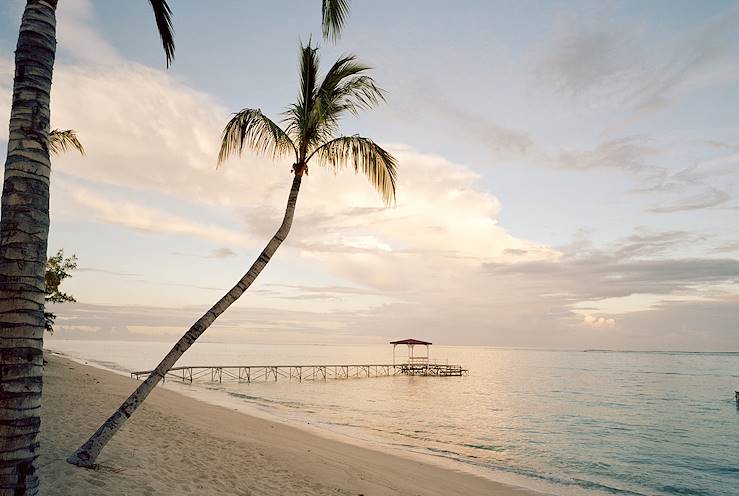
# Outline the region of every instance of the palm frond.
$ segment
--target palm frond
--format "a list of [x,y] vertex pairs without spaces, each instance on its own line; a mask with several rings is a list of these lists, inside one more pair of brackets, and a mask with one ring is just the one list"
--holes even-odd
[[397,167],[396,159],[388,152],[375,143],[370,139],[355,135],[340,137],[327,142],[316,149],[310,156],[317,155],[321,162],[337,170],[352,164],[357,173],[361,172],[367,176],[370,182],[380,194],[386,205],[390,205],[395,202]]
[[359,63],[354,55],[346,55],[338,59],[325,75],[318,89],[318,96],[323,107],[345,110],[349,110],[356,114],[361,109],[368,109],[384,101],[384,91],[377,86],[373,78],[363,73],[371,69],[369,66]]
[[310,39],[308,44],[304,46],[301,43],[300,52],[301,59],[300,64],[300,75],[301,91],[299,96],[299,100],[304,106],[306,112],[310,112],[315,97],[317,78],[319,67],[319,63],[318,48],[312,46]]
[[166,0],[148,0],[153,10],[157,27],[162,43],[166,58],[166,66],[169,67],[173,61],[175,52],[174,33],[172,18],[172,12]]
[[218,156],[218,165],[222,164],[231,154],[236,153],[241,154],[245,145],[258,153],[268,154],[275,158],[279,158],[292,151],[297,156],[297,151],[293,142],[287,134],[275,123],[267,117],[258,109],[245,109],[235,114],[225,127],[222,136],[221,147]]
[[375,83],[374,79],[364,73],[371,68],[359,63],[354,55],[345,55],[338,59],[325,75],[316,93],[316,100],[314,112],[316,116],[315,140],[311,143],[312,147],[327,141],[337,134],[341,117],[347,112],[357,115],[360,110],[370,109],[384,100],[384,92]]
[[319,121],[314,111],[316,100],[316,85],[319,67],[318,47],[313,47],[310,39],[308,44],[300,46],[300,89],[297,103],[293,105],[284,113],[287,133],[294,138],[300,148],[299,153],[304,157],[310,143],[315,141],[314,135]]
[[370,69],[370,67],[359,63],[356,59],[356,55],[348,54],[340,57],[331,67],[324,77],[319,90],[323,94],[330,94],[345,78],[357,75]]
[[335,43],[340,36],[341,31],[344,25],[350,9],[350,0],[322,0],[322,31],[324,39],[329,40]]
[[66,130],[54,129],[49,134],[49,150],[52,154],[57,155],[71,148],[76,149],[81,155],[85,155],[85,151],[81,143],[78,138],[76,131],[71,129]]

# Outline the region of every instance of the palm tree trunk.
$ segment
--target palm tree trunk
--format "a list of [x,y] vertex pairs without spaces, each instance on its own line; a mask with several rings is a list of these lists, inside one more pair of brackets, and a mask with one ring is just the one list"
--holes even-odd
[[67,458],[68,463],[87,468],[93,468],[97,457],[107,443],[133,413],[176,362],[222,313],[248,289],[270,260],[278,248],[288,235],[293,219],[302,176],[302,169],[297,169],[292,184],[283,221],[278,230],[241,280],[189,329],[147,378],[128,398],[118,409],[78,450]]
[[37,460],[39,449],[37,437],[39,431],[42,384],[45,280],[44,280],[49,222],[49,180],[50,166],[48,144],[50,112],[50,94],[55,53],[56,0],[28,0],[23,14],[15,56],[15,73],[2,198],[2,211],[0,223],[0,495],[37,495],[39,491]]

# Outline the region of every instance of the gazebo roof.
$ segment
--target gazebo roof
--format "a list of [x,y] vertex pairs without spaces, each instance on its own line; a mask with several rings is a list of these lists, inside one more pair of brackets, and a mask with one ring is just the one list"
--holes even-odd
[[398,345],[396,344],[417,345],[430,345],[433,343],[410,338],[408,339],[390,342],[389,344]]

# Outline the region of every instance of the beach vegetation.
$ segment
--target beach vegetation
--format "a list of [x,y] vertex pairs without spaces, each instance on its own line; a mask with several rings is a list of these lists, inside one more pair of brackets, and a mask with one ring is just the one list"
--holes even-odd
[[[63,249],[59,249],[56,254],[50,257],[47,262],[45,278],[46,288],[46,302],[56,304],[68,302],[76,302],[76,299],[71,295],[60,290],[62,282],[72,276],[71,272],[77,268],[77,258],[74,254],[69,257],[65,257]],[[54,313],[45,310],[44,315],[46,332],[54,333],[53,327],[56,317]]]

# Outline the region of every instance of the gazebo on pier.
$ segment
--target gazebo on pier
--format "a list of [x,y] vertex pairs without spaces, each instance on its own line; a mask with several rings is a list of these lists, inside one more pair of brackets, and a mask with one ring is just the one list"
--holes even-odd
[[[407,339],[390,342],[393,346],[393,365],[396,365],[396,347],[399,345],[407,345],[408,351],[408,364],[422,364],[427,365],[429,362],[429,347],[433,343],[415,339],[409,338]],[[425,346],[426,356],[418,356],[414,355],[414,346]]]
[[[390,342],[393,346],[393,362],[392,366],[396,373],[401,375],[442,376],[457,376],[466,375],[467,370],[459,365],[449,365],[446,360],[430,360],[429,346],[433,343],[411,338],[406,339]],[[396,363],[396,349],[398,345],[407,345],[407,361]],[[415,346],[420,346],[425,347],[425,354],[419,355],[415,353]]]

